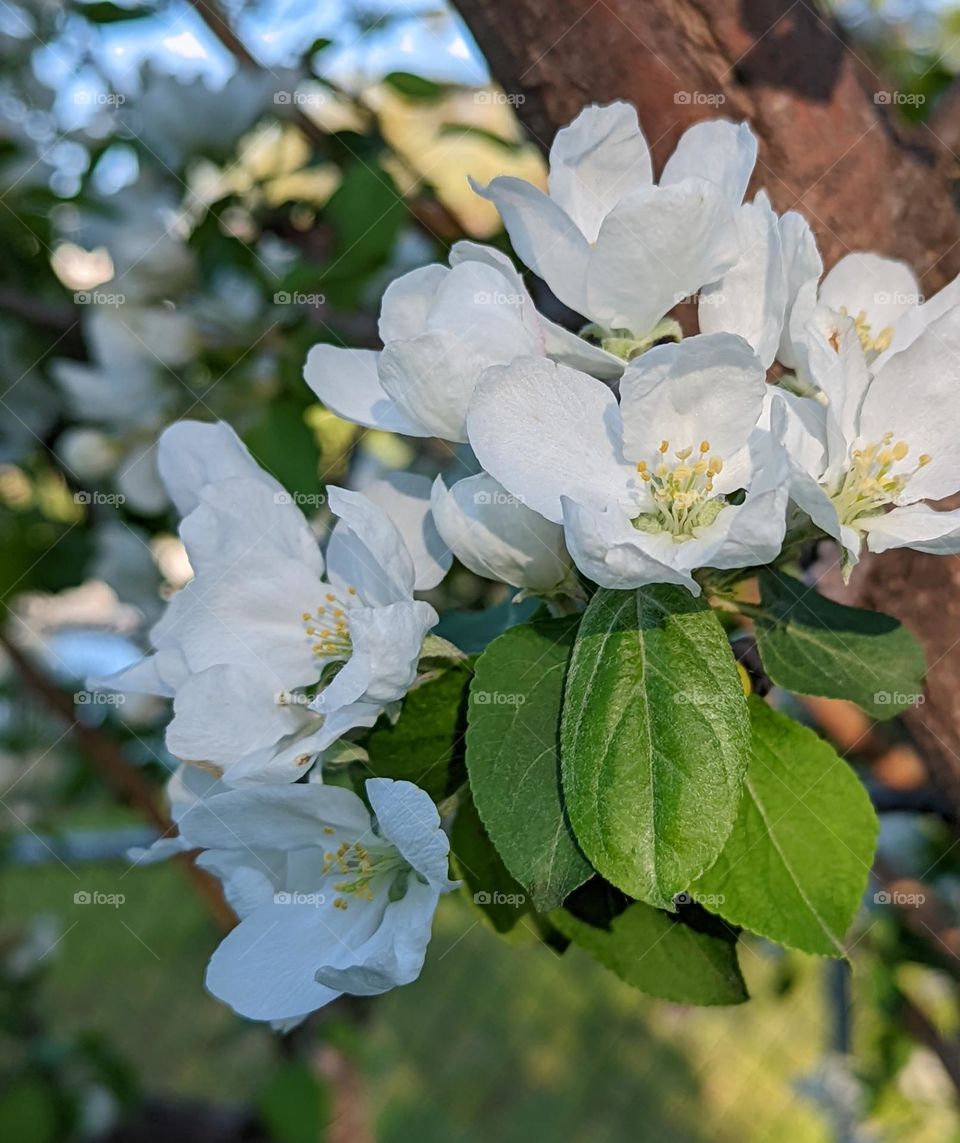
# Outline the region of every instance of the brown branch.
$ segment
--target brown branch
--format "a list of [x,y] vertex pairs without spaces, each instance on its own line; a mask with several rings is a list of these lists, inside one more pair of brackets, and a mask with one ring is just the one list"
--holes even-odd
[[[77,720],[73,704],[68,695],[52,683],[6,635],[0,632],[0,645],[15,667],[28,690],[34,694],[47,710],[67,725],[72,735],[103,781],[117,799],[135,808],[148,823],[156,828],[163,837],[175,833],[175,827],[158,802],[154,788],[127,760],[117,744],[97,729]],[[236,918],[224,899],[218,881],[206,871],[197,867],[188,853],[175,858],[194,884],[216,922],[226,932],[236,924]]]

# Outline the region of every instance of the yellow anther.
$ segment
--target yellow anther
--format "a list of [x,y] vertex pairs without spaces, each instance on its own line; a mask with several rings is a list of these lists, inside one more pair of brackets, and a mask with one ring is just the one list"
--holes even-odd
[[899,461],[903,460],[908,455],[909,449],[908,445],[902,440],[895,444],[892,451],[893,460]]
[[308,626],[306,629],[306,635],[311,636],[315,634],[315,628],[312,626]]
[[692,447],[688,447],[677,451],[676,450],[675,455],[679,460],[684,461],[690,457],[692,453]]
[[918,459],[918,463],[920,467],[924,467],[931,463],[933,457],[929,454],[924,453],[920,455]]
[[664,454],[668,451],[669,447],[669,441],[663,439],[658,447],[658,451],[662,454]]
[[344,610],[337,608],[339,609],[334,609],[333,614],[334,618],[342,618],[345,614]]
[[310,613],[304,612],[302,614],[302,620],[306,622],[306,621],[310,621],[311,617]]
[[324,596],[328,602],[336,602],[336,596],[332,593],[328,593]]
[[347,590],[350,595],[355,595],[357,594],[357,590],[354,586],[349,586]]
[[323,827],[323,833],[326,834],[331,835],[336,833],[336,828],[328,825]]
[[711,447],[709,440],[704,439],[704,440],[700,442],[699,449],[701,453],[705,454],[709,452]]
[[343,897],[339,897],[334,900],[334,907],[338,909],[345,910],[348,908],[348,902]]

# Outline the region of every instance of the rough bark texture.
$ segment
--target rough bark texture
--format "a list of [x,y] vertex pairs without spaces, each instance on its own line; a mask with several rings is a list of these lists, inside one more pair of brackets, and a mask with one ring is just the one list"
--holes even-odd
[[[659,165],[691,122],[718,115],[749,120],[761,143],[755,183],[766,188],[777,210],[800,209],[812,223],[828,267],[849,251],[872,249],[910,262],[929,296],[960,272],[960,219],[954,201],[960,166],[960,97],[946,99],[928,123],[909,132],[895,122],[890,89],[808,0],[492,0],[455,0],[489,62],[494,76],[507,92],[524,97],[517,111],[534,138],[546,150],[557,128],[570,120],[585,103],[624,98],[635,104]],[[924,641],[930,665],[927,702],[907,717],[939,783],[960,808],[960,559],[901,552],[866,559],[851,587],[862,602],[897,615]]]

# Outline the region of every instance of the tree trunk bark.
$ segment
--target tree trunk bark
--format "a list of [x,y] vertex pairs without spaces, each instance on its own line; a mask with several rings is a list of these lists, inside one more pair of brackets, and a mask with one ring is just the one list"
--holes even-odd
[[[718,116],[748,120],[761,142],[754,184],[765,187],[777,211],[798,209],[810,219],[828,267],[848,252],[869,249],[910,262],[929,296],[960,272],[960,218],[954,200],[960,163],[952,148],[960,145],[960,110],[951,96],[924,125],[908,130],[897,122],[893,90],[807,0],[498,0],[455,0],[504,90],[516,96],[518,115],[545,152],[557,128],[571,120],[585,103],[626,99],[634,103],[659,166],[684,130],[695,120]],[[960,809],[960,559],[902,551],[865,559],[850,588],[855,598],[900,618],[924,643],[930,667],[926,702],[906,716],[937,781]]]

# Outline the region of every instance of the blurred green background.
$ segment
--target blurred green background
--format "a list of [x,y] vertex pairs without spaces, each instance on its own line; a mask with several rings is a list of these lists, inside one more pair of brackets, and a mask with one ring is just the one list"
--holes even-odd
[[[305,497],[332,479],[361,486],[390,468],[435,474],[452,460],[448,446],[359,431],[318,406],[300,378],[304,355],[317,340],[375,346],[378,299],[392,277],[438,258],[462,236],[508,248],[493,211],[466,184],[507,172],[542,181],[544,166],[457,14],[432,0],[226,3],[5,0],[0,6],[0,564],[0,1016],[0,1139],[18,1143],[187,1139],[417,1143],[610,1140],[947,1143],[960,1137],[955,1088],[936,1049],[960,1025],[955,956],[889,910],[868,904],[857,924],[852,969],[750,942],[742,958],[753,1001],[737,1009],[693,1010],[644,998],[578,950],[557,956],[521,922],[507,940],[495,933],[464,891],[443,900],[422,979],[374,1001],[341,1002],[286,1039],[239,1020],[203,991],[203,968],[221,933],[210,900],[179,864],[138,865],[124,854],[151,837],[150,825],[129,803],[155,798],[173,763],[163,747],[164,703],[98,701],[82,680],[132,661],[161,605],[190,573],[153,462],[157,433],[178,416],[229,419],[264,466]],[[950,3],[836,3],[852,43],[914,95],[898,112],[922,118],[960,66],[960,9]],[[955,837],[934,813],[887,815],[880,852],[903,873],[935,887],[950,929],[960,926],[960,869]],[[434,601],[444,608],[470,609],[503,601],[497,590],[458,568]],[[905,999],[928,1023],[906,1026]],[[536,301],[561,320],[564,312],[540,292]],[[116,758],[131,784],[118,791]]]

